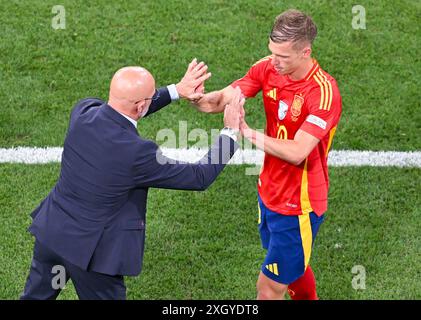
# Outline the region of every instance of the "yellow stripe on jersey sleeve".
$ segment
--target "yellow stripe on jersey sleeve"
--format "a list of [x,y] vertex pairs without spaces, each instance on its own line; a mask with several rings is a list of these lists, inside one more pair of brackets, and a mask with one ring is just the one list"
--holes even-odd
[[332,95],[333,97],[332,91],[332,87],[331,83],[323,73],[319,70],[319,74],[324,78],[326,84],[329,91],[329,99],[330,100],[326,101],[326,105],[325,110],[329,111],[331,106],[332,100]]
[[320,104],[319,109],[323,109],[324,99],[325,93],[324,86],[317,76],[318,75],[314,75],[314,80],[319,84],[320,88]]
[[332,86],[330,82],[324,74],[319,70],[314,76],[315,81],[319,84],[321,91],[321,98],[320,105],[319,109],[329,111],[332,103],[333,94],[332,90]]

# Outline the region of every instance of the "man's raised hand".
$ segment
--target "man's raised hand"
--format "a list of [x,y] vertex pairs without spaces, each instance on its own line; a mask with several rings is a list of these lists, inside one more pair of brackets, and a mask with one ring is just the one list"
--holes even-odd
[[195,101],[203,97],[204,93],[204,85],[205,81],[211,77],[211,73],[207,72],[208,67],[203,61],[199,63],[196,58],[191,61],[183,78],[176,85],[177,91],[180,97],[187,99],[191,101]]

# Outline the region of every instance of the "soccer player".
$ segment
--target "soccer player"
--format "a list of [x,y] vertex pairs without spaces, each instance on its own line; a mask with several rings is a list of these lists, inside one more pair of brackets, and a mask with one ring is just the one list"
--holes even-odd
[[259,228],[262,245],[267,251],[257,282],[257,299],[284,299],[286,291],[294,299],[318,299],[315,278],[309,263],[314,241],[327,209],[327,202],[329,182],[328,177],[327,157],[341,114],[341,96],[335,79],[322,69],[316,60],[311,57],[313,42],[317,34],[317,28],[311,17],[297,10],[288,10],[277,17],[270,34],[269,49],[272,54],[256,62],[243,77],[222,90],[208,93],[196,103],[199,111],[213,113],[222,112],[234,92],[234,88],[239,87],[246,98],[255,97],[258,92],[262,91],[266,117],[266,128],[264,133],[250,129],[243,118],[241,129],[243,136],[265,152],[264,163],[258,180]]

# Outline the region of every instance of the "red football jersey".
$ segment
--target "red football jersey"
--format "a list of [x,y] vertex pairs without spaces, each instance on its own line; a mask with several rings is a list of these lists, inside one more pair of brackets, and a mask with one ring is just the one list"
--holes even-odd
[[272,58],[269,56],[262,59],[252,66],[244,77],[232,83],[233,88],[239,86],[246,97],[254,97],[258,92],[262,91],[266,117],[266,127],[265,132],[269,137],[293,140],[296,132],[300,129],[318,138],[320,141],[306,159],[298,166],[293,165],[281,159],[266,153],[261,173],[258,182],[258,192],[265,205],[273,211],[287,215],[299,215],[308,213],[313,211],[320,216],[327,210],[327,202],[329,182],[328,177],[327,157],[341,113],[342,105],[340,93],[335,79],[321,69],[316,60],[311,70],[302,80],[294,81],[290,79],[288,75],[281,75],[276,71],[271,62]]

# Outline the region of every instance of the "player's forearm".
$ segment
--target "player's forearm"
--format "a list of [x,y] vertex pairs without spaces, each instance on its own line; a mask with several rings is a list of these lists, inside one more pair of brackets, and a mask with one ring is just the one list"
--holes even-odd
[[250,134],[245,137],[252,142],[258,148],[262,150],[266,153],[270,154],[294,165],[298,165],[305,159],[306,155],[302,153],[302,149],[297,141],[291,140],[281,140],[270,137],[260,132],[250,129]]
[[224,101],[224,97],[222,91],[214,91],[204,95],[204,96],[195,103],[197,105],[197,109],[202,112],[209,113],[219,113],[224,111],[225,106]]

